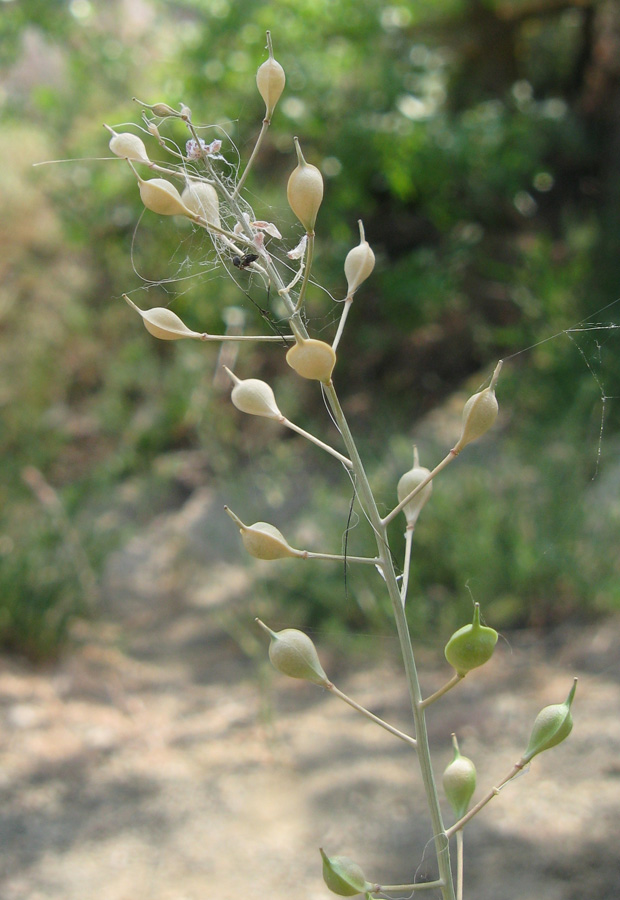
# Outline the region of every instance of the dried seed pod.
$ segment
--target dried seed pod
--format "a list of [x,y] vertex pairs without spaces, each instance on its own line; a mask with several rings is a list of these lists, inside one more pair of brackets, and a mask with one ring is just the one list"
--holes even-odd
[[[397,495],[400,502],[422,483],[431,474],[428,469],[419,465],[417,447],[414,446],[413,468],[402,475],[397,486]],[[423,507],[430,498],[433,487],[432,482],[428,482],[402,509],[409,527],[414,527]]]
[[144,142],[136,135],[129,133],[117,133],[108,126],[104,126],[111,132],[112,136],[109,142],[109,148],[118,157],[146,163],[150,162]]
[[471,670],[480,666],[487,662],[491,657],[499,635],[495,630],[480,623],[480,603],[475,603],[473,620],[472,624],[464,626],[455,632],[446,645],[445,650],[446,659],[459,675],[464,676]]
[[258,90],[266,106],[265,120],[270,120],[276,105],[283,91],[286,79],[283,67],[274,59],[270,33],[271,32],[267,32],[267,41],[269,53],[269,57],[259,68],[257,72],[256,79]]
[[183,215],[192,217],[192,213],[185,206],[176,187],[166,180],[161,178],[147,180],[139,179],[139,188],[142,201],[146,208],[161,215]]
[[570,692],[564,703],[551,705],[542,709],[537,716],[534,723],[528,746],[522,759],[524,763],[529,762],[536,755],[562,742],[571,732],[573,725],[571,707],[575,694],[577,682],[576,677]]
[[282,414],[278,408],[272,388],[264,381],[257,379],[239,379],[231,370],[224,366],[225,370],[234,382],[234,386],[231,395],[232,402],[239,410],[248,414],[261,416],[279,420],[283,418]]
[[136,306],[127,296],[123,295],[126,301],[141,317],[148,332],[155,337],[164,340],[176,340],[188,338],[202,339],[202,334],[191,330],[185,325],[178,315],[166,308],[152,308],[148,310],[143,310]]
[[314,339],[304,339],[296,336],[296,343],[287,351],[286,358],[288,364],[302,377],[313,380],[317,380],[327,384],[330,380],[336,361],[336,353],[328,343]]
[[321,856],[323,861],[323,878],[326,885],[332,892],[342,896],[352,896],[370,891],[374,887],[366,879],[362,870],[359,865],[347,857],[343,856],[328,857],[320,847]]
[[453,453],[457,454],[468,444],[477,439],[487,432],[495,422],[498,414],[498,405],[494,389],[502,364],[500,360],[493,374],[489,387],[475,394],[466,402],[463,412],[463,420],[461,436],[453,449]]
[[203,218],[210,224],[220,228],[219,203],[219,198],[216,190],[212,185],[205,182],[197,181],[190,181],[186,186],[181,195],[181,201],[190,211]]
[[279,671],[287,676],[308,681],[323,686],[327,686],[331,684],[321,665],[315,646],[309,637],[297,629],[285,629],[279,632],[274,632],[258,619],[255,620],[270,637],[269,657],[274,667]]
[[347,290],[348,298],[352,296],[362,282],[367,279],[374,269],[375,261],[375,255],[365,238],[363,224],[359,219],[360,241],[359,245],[350,250],[345,260],[344,267],[345,276],[347,280]]
[[473,762],[468,758],[461,755],[455,734],[452,735],[454,751],[453,761],[448,765],[443,774],[443,786],[445,795],[452,807],[457,820],[461,818],[466,813],[476,786],[476,770]]
[[305,228],[308,233],[313,233],[317,214],[323,198],[323,178],[318,168],[306,162],[303,156],[298,139],[295,137],[295,144],[298,160],[298,164],[289,177],[287,188],[287,196],[290,207]]
[[266,560],[272,560],[290,557],[299,557],[304,556],[302,552],[291,547],[278,529],[269,523],[263,522],[257,522],[250,526],[245,525],[233,511],[225,507],[227,513],[239,528],[244,546],[248,553],[256,558]]

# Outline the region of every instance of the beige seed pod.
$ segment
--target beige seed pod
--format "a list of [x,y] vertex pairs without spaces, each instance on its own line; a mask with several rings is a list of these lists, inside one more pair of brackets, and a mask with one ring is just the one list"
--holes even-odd
[[287,196],[290,207],[305,228],[308,233],[313,233],[317,214],[323,198],[323,178],[318,168],[306,162],[303,156],[298,139],[294,137],[295,145],[298,158],[298,165],[290,175],[287,186]]
[[283,67],[274,59],[270,33],[268,30],[267,35],[267,41],[269,53],[269,57],[259,68],[257,72],[256,79],[258,90],[266,106],[265,120],[270,121],[272,115],[276,105],[283,91],[286,79]]
[[236,408],[245,413],[279,420],[283,418],[282,414],[278,408],[272,388],[264,381],[257,379],[239,379],[231,370],[224,366],[225,370],[235,384],[230,397]]
[[146,208],[160,215],[181,215],[193,217],[192,213],[185,206],[176,187],[166,180],[161,178],[147,180],[139,179],[139,188],[142,201]]
[[110,150],[118,157],[146,163],[150,162],[144,142],[136,135],[129,133],[117,133],[108,126],[105,126],[112,135],[109,144]]
[[[397,486],[397,492],[399,503],[424,481],[431,474],[428,469],[419,465],[418,449],[414,445],[413,468],[402,475]],[[414,527],[423,507],[430,498],[433,487],[432,480],[420,490],[405,506],[403,510],[408,526]]]
[[468,444],[474,441],[486,433],[494,423],[498,414],[498,404],[495,394],[495,386],[502,364],[500,360],[495,369],[489,387],[475,394],[466,402],[463,412],[463,420],[461,436],[453,449],[453,453],[458,454]]
[[278,529],[269,523],[263,522],[257,522],[250,526],[245,525],[231,509],[224,507],[227,513],[239,528],[244,546],[247,552],[255,558],[266,560],[272,560],[290,557],[299,557],[304,556],[302,552],[291,547]]
[[358,221],[360,233],[360,244],[348,252],[344,265],[345,276],[347,280],[347,291],[348,297],[351,297],[363,281],[365,281],[373,271],[375,263],[375,256],[370,246],[366,240],[362,220]]
[[210,224],[220,227],[219,204],[219,198],[216,190],[212,185],[205,182],[194,181],[187,184],[181,195],[181,201],[190,211],[203,218]]
[[316,649],[311,639],[304,633],[296,629],[285,629],[279,632],[275,632],[270,629],[260,620],[256,619],[257,624],[271,637],[269,656],[273,665],[278,671],[291,677],[306,680],[322,686],[327,686],[331,684],[321,665]]
[[152,308],[148,310],[142,310],[131,301],[127,295],[122,295],[126,301],[141,317],[148,332],[155,337],[162,340],[176,340],[188,338],[203,339],[203,334],[190,330],[177,315],[168,308]]
[[317,380],[325,384],[329,383],[336,361],[336,353],[328,343],[314,339],[303,339],[297,336],[295,345],[289,349],[286,355],[287,363],[302,377],[313,380]]

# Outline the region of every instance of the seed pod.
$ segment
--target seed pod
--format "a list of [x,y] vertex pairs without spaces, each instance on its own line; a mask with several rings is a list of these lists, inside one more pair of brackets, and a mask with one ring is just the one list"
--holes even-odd
[[486,663],[491,657],[499,635],[495,630],[480,623],[480,603],[475,603],[473,621],[471,625],[464,626],[455,632],[446,645],[445,650],[446,659],[459,675],[464,676],[471,670]]
[[323,878],[327,886],[332,892],[342,896],[352,896],[372,890],[373,886],[366,879],[360,866],[347,857],[343,856],[328,857],[320,847],[323,864]]
[[489,387],[475,394],[466,402],[463,412],[463,420],[461,436],[453,449],[453,453],[458,454],[466,445],[479,438],[490,429],[498,415],[498,405],[494,389],[502,364],[500,360],[493,374]]
[[161,178],[146,180],[139,179],[139,188],[142,201],[146,208],[161,215],[182,215],[187,216],[190,211],[186,208],[176,187],[166,180]]
[[302,552],[291,547],[278,529],[269,523],[263,522],[258,522],[250,526],[245,525],[230,508],[224,507],[227,513],[239,528],[244,546],[248,553],[256,558],[266,560],[272,560],[289,557],[299,557],[304,556]]
[[297,629],[285,629],[279,632],[274,632],[258,619],[257,623],[270,637],[269,657],[274,667],[279,671],[287,676],[304,680],[323,686],[327,686],[331,684],[321,665],[315,646],[309,637]]
[[168,308],[154,308],[147,310],[143,310],[136,306],[127,296],[123,295],[127,303],[141,316],[146,329],[151,335],[162,340],[177,340],[187,338],[202,339],[202,334],[189,329],[177,315]]
[[112,136],[109,142],[109,149],[117,156],[123,158],[146,163],[150,162],[144,142],[136,135],[129,133],[115,133],[109,126],[105,126],[111,132]]
[[[417,447],[414,447],[414,453],[413,468],[402,475],[397,486],[397,495],[400,502],[422,483],[431,474],[428,469],[419,465]],[[428,482],[402,509],[409,527],[414,527],[423,507],[430,498],[433,487],[432,482]]]
[[259,67],[256,77],[257,86],[260,94],[265,103],[266,107],[265,120],[270,120],[276,105],[283,91],[286,79],[283,67],[274,59],[270,32],[267,32],[267,41],[269,53],[269,58]]
[[287,352],[286,357],[287,363],[302,377],[313,380],[317,380],[327,384],[330,380],[336,361],[336,354],[332,347],[325,342],[314,339],[304,339],[297,336],[296,342]]
[[189,210],[205,219],[210,224],[220,227],[219,204],[219,200],[216,189],[210,184],[198,181],[194,181],[187,184],[181,195],[181,201]]
[[323,198],[323,178],[318,168],[306,162],[303,156],[297,137],[294,138],[298,160],[298,164],[289,177],[287,188],[287,196],[290,207],[305,228],[308,233],[313,233],[317,214]]
[[551,705],[542,709],[537,716],[534,723],[528,746],[522,759],[524,763],[528,762],[536,755],[562,742],[571,732],[573,725],[571,707],[575,694],[577,682],[576,677],[570,692],[564,703]]
[[231,395],[232,402],[239,410],[248,414],[262,416],[278,420],[283,418],[282,414],[278,408],[272,388],[264,381],[257,379],[240,379],[230,370],[225,365],[224,368],[233,381],[234,385]]
[[347,290],[348,298],[352,296],[362,282],[367,279],[374,269],[375,261],[375,255],[365,238],[363,225],[361,220],[359,220],[360,240],[360,244],[349,251],[345,260],[344,267],[345,276],[347,280]]
[[461,755],[455,734],[452,738],[454,750],[453,760],[446,768],[443,775],[443,784],[444,792],[453,809],[456,819],[460,819],[466,813],[476,786],[476,770],[473,762],[468,758]]

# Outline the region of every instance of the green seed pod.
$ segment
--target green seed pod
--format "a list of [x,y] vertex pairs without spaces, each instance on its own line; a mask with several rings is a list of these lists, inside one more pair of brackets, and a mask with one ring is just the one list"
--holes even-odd
[[177,315],[168,308],[154,308],[147,310],[142,310],[133,303],[127,296],[123,295],[126,301],[141,317],[148,332],[155,337],[162,340],[176,340],[189,338],[202,339],[202,334],[189,329]]
[[495,386],[502,364],[500,360],[493,374],[489,387],[475,394],[466,402],[463,412],[462,433],[453,450],[453,454],[458,454],[468,444],[476,440],[487,432],[495,422],[498,414],[498,405],[495,393]]
[[290,175],[287,186],[287,198],[291,208],[308,233],[313,233],[317,214],[323,198],[323,178],[318,168],[306,162],[301,151],[298,139],[294,137],[298,160],[298,165]]
[[190,211],[203,218],[210,224],[220,227],[219,204],[219,199],[215,188],[210,184],[198,181],[194,181],[188,183],[181,195],[181,201]]
[[499,635],[495,630],[480,623],[480,604],[475,602],[473,622],[457,630],[452,636],[446,645],[445,650],[446,659],[459,675],[464,676],[471,670],[486,663],[491,657]]
[[286,79],[283,67],[274,59],[270,33],[271,32],[267,32],[267,41],[269,53],[269,57],[259,68],[257,72],[256,79],[258,90],[266,106],[265,118],[269,121],[272,115],[276,105],[283,91]]
[[360,244],[348,252],[344,265],[345,276],[347,280],[347,296],[351,298],[361,283],[367,279],[374,269],[375,261],[375,255],[365,238],[363,225],[360,219],[358,223],[360,232]]
[[224,365],[224,368],[233,381],[234,385],[231,395],[232,402],[239,410],[248,414],[260,416],[278,420],[283,418],[282,414],[278,408],[272,388],[264,381],[257,379],[240,379]]
[[456,737],[453,733],[452,738],[454,750],[454,759],[446,768],[443,775],[443,784],[444,792],[453,809],[456,819],[460,819],[466,813],[476,786],[476,770],[473,762],[468,758],[461,755]]
[[[431,474],[428,469],[419,465],[417,447],[414,448],[413,468],[404,474],[400,479],[397,486],[397,494],[399,503],[424,481]],[[409,527],[414,527],[423,507],[430,498],[433,487],[432,482],[428,482],[402,509]]]
[[290,557],[299,557],[304,556],[302,552],[291,547],[278,529],[269,523],[263,522],[257,522],[250,526],[245,525],[236,515],[233,511],[225,507],[227,513],[239,528],[244,546],[248,553],[256,558],[266,560],[272,560]]
[[345,856],[328,857],[320,847],[321,856],[323,861],[323,878],[327,886],[332,892],[341,896],[352,896],[370,891],[374,887],[366,879],[362,870],[354,861]]
[[279,632],[275,632],[270,629],[260,620],[256,619],[257,623],[270,637],[269,657],[274,667],[282,673],[290,677],[304,680],[323,686],[327,686],[331,684],[321,665],[315,646],[309,637],[297,629],[285,629]]
[[542,709],[537,716],[534,723],[528,746],[522,758],[523,763],[527,763],[536,755],[562,742],[571,732],[573,725],[571,707],[575,694],[577,682],[576,677],[570,692],[564,703],[551,705]]
[[325,342],[314,339],[304,339],[297,337],[296,342],[288,351],[286,355],[287,363],[302,377],[313,380],[329,383],[336,361],[336,354],[332,347]]

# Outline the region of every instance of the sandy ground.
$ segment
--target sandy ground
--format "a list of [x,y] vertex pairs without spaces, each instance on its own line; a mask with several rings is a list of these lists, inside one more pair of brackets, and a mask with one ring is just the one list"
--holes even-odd
[[[155,523],[112,561],[105,583],[106,604],[103,620],[77,634],[75,650],[52,667],[38,671],[16,660],[0,659],[0,899],[7,900],[230,900],[241,897],[317,900],[331,896],[321,881],[318,847],[355,858],[372,881],[397,883],[433,878],[430,832],[413,751],[316,687],[282,678],[241,650],[239,635],[252,635],[251,614],[242,603],[252,580],[247,570],[205,560],[202,576],[185,561],[183,590],[178,590],[179,549],[210,503],[198,494],[177,514]],[[500,644],[491,663],[467,679],[428,714],[438,774],[450,759],[450,732],[458,731],[462,751],[477,762],[479,795],[503,776],[524,748],[534,716],[543,705],[564,700],[575,674],[580,678],[573,735],[562,746],[537,758],[529,771],[504,790],[466,830],[465,897],[480,900],[618,900],[620,892],[620,620],[583,630],[568,627],[544,639],[516,633]],[[387,641],[384,654],[367,665],[342,659],[334,648],[323,652],[323,663],[334,681],[353,697],[404,730],[410,729],[404,686],[393,645]],[[422,678],[428,693],[447,677],[440,651],[423,655]],[[231,605],[243,626],[234,640],[222,609]]]

